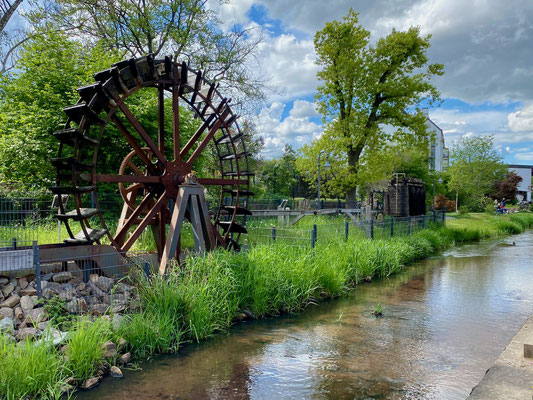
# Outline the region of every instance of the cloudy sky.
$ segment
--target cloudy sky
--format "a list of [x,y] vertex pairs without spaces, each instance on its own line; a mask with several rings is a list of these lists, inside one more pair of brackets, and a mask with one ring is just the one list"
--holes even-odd
[[279,156],[286,142],[298,148],[321,133],[321,119],[314,109],[313,100],[317,84],[313,34],[329,21],[342,19],[351,6],[359,13],[360,22],[375,38],[387,35],[393,29],[402,30],[419,25],[423,34],[432,33],[429,61],[445,64],[445,75],[434,82],[442,94],[444,101],[439,107],[430,110],[430,118],[443,129],[448,147],[462,135],[494,135],[496,145],[508,163],[533,164],[533,34],[533,0],[468,0],[329,0],[231,0],[226,4],[217,7],[220,16],[229,28],[235,23],[243,27],[261,27],[266,38],[261,46],[263,72],[278,93],[270,96],[267,105],[259,114],[259,130],[265,141],[264,158]]

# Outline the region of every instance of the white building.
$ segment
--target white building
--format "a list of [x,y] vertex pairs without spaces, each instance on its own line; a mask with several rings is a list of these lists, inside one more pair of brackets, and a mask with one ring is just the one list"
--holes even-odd
[[433,137],[430,140],[430,148],[429,169],[435,171],[440,172],[448,168],[449,164],[449,151],[445,144],[443,132],[429,117],[429,109],[421,109],[426,117],[426,121],[427,131],[431,133]]
[[530,202],[531,200],[532,189],[532,185],[533,165],[519,165],[512,164],[508,165],[509,171],[511,171],[522,177],[522,181],[518,184],[518,191],[517,198],[519,202],[523,200]]

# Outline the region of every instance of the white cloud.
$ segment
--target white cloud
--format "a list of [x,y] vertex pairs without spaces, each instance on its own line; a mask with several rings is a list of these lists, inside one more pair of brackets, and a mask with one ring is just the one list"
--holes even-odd
[[283,149],[286,144],[290,144],[294,148],[298,148],[305,144],[309,143],[322,132],[322,126],[309,120],[311,115],[306,115],[305,109],[313,104],[305,101],[295,101],[295,104],[289,113],[289,115],[282,120],[282,115],[286,105],[280,102],[275,102],[269,107],[262,110],[259,115],[258,120],[258,132],[264,138],[265,144],[261,154],[266,158],[270,158],[279,156],[283,153]]
[[[508,124],[511,131],[515,132],[519,132],[528,131],[533,132],[533,104],[525,107],[521,110],[515,112],[508,115]],[[532,141],[533,139],[533,133],[532,135]]]
[[517,153],[516,155],[515,153],[515,158],[522,161],[533,161],[533,153]]
[[318,66],[314,63],[315,58],[314,46],[312,40],[298,40],[293,34],[284,34],[267,40],[260,44],[260,50],[264,61],[262,67],[263,71],[270,79],[269,84],[279,91],[281,95],[272,100],[296,98],[300,96],[312,93],[316,90],[317,84],[316,74],[318,70]]
[[227,30],[231,30],[234,25],[246,25],[249,21],[247,14],[250,8],[253,4],[255,0],[234,0],[222,2],[218,0],[209,0],[207,3],[207,7],[215,12],[217,16],[222,23],[222,27]]
[[316,110],[315,104],[304,100],[295,100],[293,107],[290,112],[290,115],[295,118],[310,118],[320,116]]

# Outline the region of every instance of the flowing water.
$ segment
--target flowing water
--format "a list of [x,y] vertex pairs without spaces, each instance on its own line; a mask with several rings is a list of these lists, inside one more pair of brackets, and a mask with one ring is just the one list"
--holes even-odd
[[[521,235],[458,247],[410,267],[403,273],[386,280],[360,285],[350,296],[311,307],[300,314],[238,324],[226,335],[221,335],[200,344],[183,346],[177,355],[162,356],[141,365],[141,371],[126,371],[123,380],[106,379],[97,389],[75,395],[80,399],[334,399],[465,399],[533,311],[533,231]],[[377,302],[383,306],[384,318],[377,318],[370,314]]]

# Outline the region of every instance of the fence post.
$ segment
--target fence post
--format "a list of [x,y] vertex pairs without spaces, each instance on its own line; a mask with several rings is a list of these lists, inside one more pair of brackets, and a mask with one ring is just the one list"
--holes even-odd
[[323,198],[320,202],[320,209],[324,209],[324,201]]
[[144,265],[144,271],[147,278],[151,277],[150,276],[150,264],[147,262],[145,262]]
[[272,237],[273,241],[276,241],[276,228],[274,227],[272,227]]
[[40,265],[39,248],[37,244],[37,241],[33,241],[33,251],[34,263],[36,279],[36,286],[37,294],[38,298],[41,298],[42,294],[41,276]]
[[436,211],[434,207],[433,210],[433,223],[436,223]]
[[408,216],[407,220],[408,230],[407,234],[410,235],[411,233],[411,216]]
[[339,208],[341,208],[341,202],[339,198],[337,201],[337,208],[341,209]]
[[348,239],[349,233],[349,222],[347,221],[345,221],[345,241],[349,240]]
[[422,229],[425,229],[425,214],[422,214]]
[[17,246],[17,240],[16,238],[12,238],[12,249],[15,250],[16,250]]
[[390,227],[390,236],[393,237],[394,235],[394,217],[391,216],[390,223],[391,224]]
[[311,232],[311,248],[314,248],[315,246],[316,241],[317,237],[317,226],[315,223]]
[[445,219],[446,209],[443,205],[442,212],[442,221],[444,225],[445,223]]
[[372,219],[370,219],[370,238],[373,239],[374,239],[374,220]]

